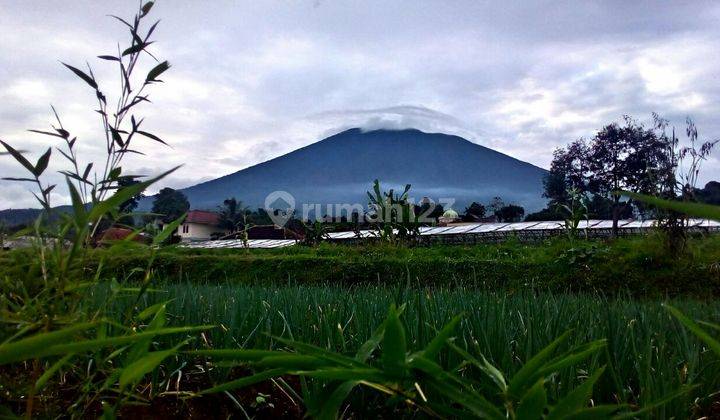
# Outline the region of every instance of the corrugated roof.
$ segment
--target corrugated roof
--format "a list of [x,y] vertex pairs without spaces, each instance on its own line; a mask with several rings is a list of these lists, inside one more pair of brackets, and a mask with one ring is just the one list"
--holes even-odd
[[[521,222],[517,223],[475,223],[437,227],[423,227],[419,229],[421,236],[452,235],[501,233],[506,234],[514,232],[548,230],[559,231],[564,229],[564,222]],[[240,248],[244,246],[241,240],[215,240],[192,243],[185,246],[196,248]],[[361,238],[376,237],[378,232],[371,230],[364,230],[357,232],[350,231],[344,232],[335,232],[328,234],[329,238],[335,240],[343,240]],[[250,240],[248,244],[249,248],[271,248],[289,246],[298,242],[291,239],[281,240],[273,239],[271,240]],[[619,220],[618,225],[619,229],[649,229],[657,225],[657,221],[653,220],[636,221],[632,220]],[[591,230],[608,229],[612,228],[612,221],[608,220],[589,220],[579,222],[579,229],[587,229]],[[699,227],[720,230],[720,222],[700,219],[689,219],[688,227]]]

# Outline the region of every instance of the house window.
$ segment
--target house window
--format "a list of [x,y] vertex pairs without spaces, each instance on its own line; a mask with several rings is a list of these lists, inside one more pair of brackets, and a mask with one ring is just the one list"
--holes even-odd
[[182,233],[189,233],[189,225],[185,224],[184,224],[182,228]]

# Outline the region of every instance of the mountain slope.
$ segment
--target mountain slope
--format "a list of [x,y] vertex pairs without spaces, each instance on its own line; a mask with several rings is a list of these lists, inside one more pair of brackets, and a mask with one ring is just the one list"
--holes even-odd
[[[499,196],[507,203],[511,202],[523,205],[530,211],[543,207],[542,182],[545,170],[456,136],[423,132],[416,130],[380,130],[365,132],[359,129],[350,129],[272,160],[182,190],[189,198],[193,209],[214,209],[226,198],[233,196],[252,207],[262,207],[268,194],[277,190],[288,191],[296,199],[296,208],[302,209],[302,203],[332,203],[367,204],[365,191],[369,190],[374,179],[379,179],[384,189],[412,184],[411,196],[418,201],[424,196],[434,198],[449,197],[457,200],[456,209],[475,201],[486,203],[493,197]],[[151,202],[147,198],[142,204],[142,208],[149,208]]]

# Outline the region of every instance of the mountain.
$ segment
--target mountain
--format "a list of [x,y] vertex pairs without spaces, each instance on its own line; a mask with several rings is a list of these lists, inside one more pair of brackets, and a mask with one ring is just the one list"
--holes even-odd
[[29,208],[25,209],[8,209],[0,210],[0,222],[6,226],[11,227],[23,225],[28,225],[34,221],[42,213],[42,209],[34,209]]
[[[412,185],[410,196],[419,202],[425,195],[433,199],[452,198],[456,200],[455,209],[461,211],[474,200],[486,204],[494,197],[499,196],[506,202],[525,206],[526,214],[544,207],[542,180],[547,171],[457,136],[435,133],[427,133],[412,129],[363,131],[356,128],[345,131],[279,157],[216,179],[180,190],[188,196],[192,208],[214,210],[227,198],[234,197],[253,208],[262,207],[268,194],[275,191],[288,191],[294,198],[298,215],[302,215],[303,204],[321,204],[325,215],[326,204],[354,204],[367,205],[366,191],[370,190],[374,179],[378,178],[384,191],[390,188],[401,189],[407,183]],[[0,211],[0,220],[10,226],[22,223],[31,223],[41,211],[33,209],[9,209]],[[139,210],[151,210],[153,196],[140,201]]]
[[[379,179],[384,190],[412,184],[411,197],[418,201],[425,195],[435,200],[447,197],[456,199],[455,209],[460,210],[473,201],[487,203],[497,195],[506,202],[523,205],[527,212],[544,207],[542,180],[547,171],[457,136],[435,133],[426,133],[415,129],[365,131],[355,128],[340,133],[282,156],[213,180],[182,189],[195,209],[216,209],[225,198],[234,197],[251,207],[263,207],[267,195],[274,191],[287,191],[294,197],[297,211],[302,212],[302,204],[336,204],[367,204],[366,191],[370,190],[374,179]],[[141,208],[150,209],[151,197],[141,202]]]
[[[0,210],[0,225],[4,224],[7,228],[16,228],[28,226],[31,226],[44,211],[43,209],[29,208],[24,209],[8,209]],[[51,220],[56,220],[62,213],[68,213],[72,211],[72,206],[65,205],[63,206],[54,207],[55,213],[51,214]]]

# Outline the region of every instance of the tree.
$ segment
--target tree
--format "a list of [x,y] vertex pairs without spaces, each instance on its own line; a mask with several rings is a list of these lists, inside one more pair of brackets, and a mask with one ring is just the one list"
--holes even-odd
[[526,216],[524,220],[527,221],[558,221],[563,220],[564,214],[560,211],[558,207],[547,207],[537,212],[531,213]]
[[494,212],[500,222],[517,222],[521,221],[525,213],[524,208],[517,205],[512,204],[501,207],[498,211]]
[[465,208],[463,219],[465,221],[476,221],[481,219],[485,217],[486,210],[485,206],[481,204],[476,202],[472,202],[470,206]]
[[[655,129],[666,146],[664,167],[660,174],[661,183],[654,194],[664,199],[686,201],[684,202],[702,200],[702,197],[698,196],[696,186],[702,164],[707,160],[714,148],[720,140],[699,142],[698,131],[693,121],[689,116],[686,120],[686,134],[688,141],[685,146],[681,146],[674,127],[668,134],[669,121],[661,117],[657,114],[653,114]],[[671,209],[656,208],[656,215],[660,227],[665,231],[666,243],[669,251],[674,254],[684,250],[686,243],[686,235],[687,215]]]
[[152,209],[152,213],[161,215],[160,219],[165,223],[169,223],[183,215],[189,210],[190,206],[188,199],[182,192],[167,187],[160,190],[153,203]]
[[248,209],[242,206],[242,201],[237,201],[234,197],[223,200],[223,205],[219,209],[219,226],[224,229],[232,233],[242,229],[245,224],[246,224],[249,213]]
[[488,205],[488,207],[492,213],[492,214],[497,215],[497,212],[505,206],[504,201],[499,197],[494,197]]
[[578,190],[583,193],[588,192],[588,184],[586,175],[589,171],[588,166],[588,147],[584,139],[579,139],[569,144],[566,148],[559,148],[554,151],[550,171],[543,181],[545,191],[544,196],[550,200],[549,204],[549,208],[567,204],[569,200],[568,191],[573,188]]
[[550,172],[544,182],[545,196],[550,199],[550,207],[569,205],[569,197],[567,191],[574,190],[590,196],[588,208],[590,215],[601,215],[613,219],[613,235],[617,234],[618,219],[632,213],[631,201],[623,199],[614,193],[620,190],[642,193],[654,193],[665,181],[669,165],[668,149],[669,145],[666,136],[659,136],[654,130],[646,128],[629,117],[625,115],[623,125],[615,123],[605,126],[588,142],[581,139],[571,143],[567,148],[555,150]]
[[697,189],[695,195],[699,201],[709,204],[720,205],[720,182],[716,181],[710,181],[701,189]]
[[275,223],[273,221],[266,209],[262,208],[258,208],[257,211],[251,212],[250,218],[251,222],[255,225],[271,225]]
[[587,158],[589,172],[588,183],[591,192],[610,198],[612,203],[613,236],[617,235],[618,221],[624,208],[630,205],[630,201],[622,201],[622,197],[612,193],[622,190],[649,194],[655,192],[658,180],[666,167],[666,144],[654,131],[646,129],[629,117],[624,116],[625,125],[621,126],[615,123],[608,125],[596,134],[591,144]]
[[419,205],[414,205],[414,215],[419,218],[424,219],[432,219],[436,222],[439,217],[441,217],[444,212],[444,208],[441,204],[437,204],[433,201],[426,197],[422,199]]

